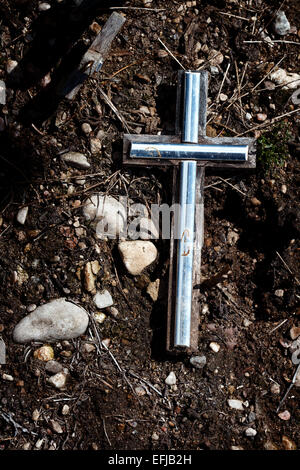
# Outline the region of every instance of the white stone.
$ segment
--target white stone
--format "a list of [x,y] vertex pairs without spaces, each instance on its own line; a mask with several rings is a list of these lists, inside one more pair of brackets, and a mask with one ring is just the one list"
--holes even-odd
[[223,54],[221,52],[214,49],[212,49],[209,54],[208,56],[208,60],[209,60],[211,66],[215,66],[219,65],[223,62],[224,58]]
[[284,12],[285,11],[278,11],[276,15],[275,20],[273,24],[273,26],[275,33],[281,36],[283,36],[289,33],[291,27],[289,22]]
[[283,89],[298,89],[300,86],[300,75],[296,73],[291,73],[287,72],[283,69],[280,68],[270,74],[270,80],[274,81],[276,84],[282,86]]
[[101,292],[97,292],[93,299],[96,306],[100,309],[112,306],[113,304],[113,300],[111,295],[108,290],[104,290]]
[[50,9],[51,7],[51,5],[45,2],[41,2],[43,3],[39,3],[38,8],[39,11],[46,11]]
[[87,328],[89,319],[88,315],[84,309],[72,303],[67,301],[63,298],[52,301],[41,306],[21,320],[16,326],[13,333],[14,342],[22,343],[26,343],[33,340],[38,341],[43,341],[52,342],[58,340],[75,338],[83,334]]
[[213,352],[218,353],[220,349],[220,345],[219,344],[215,342],[211,342],[209,345],[209,346],[212,350]]
[[278,297],[283,297],[284,295],[284,290],[282,289],[278,289],[275,291],[275,295]]
[[97,193],[86,199],[83,205],[83,214],[86,221],[90,221],[97,225],[96,229],[97,235],[100,238],[106,237],[117,238],[124,228],[127,219],[126,214],[126,210],[122,204],[111,196],[104,196]]
[[45,370],[49,373],[56,374],[63,371],[63,365],[60,363],[54,360],[51,360],[47,362],[45,366]]
[[118,247],[123,261],[128,272],[133,275],[137,275],[141,274],[144,269],[154,262],[157,256],[157,250],[155,246],[151,241],[145,241],[138,240],[134,241],[126,241],[119,243]]
[[251,428],[247,428],[245,431],[245,435],[248,437],[252,437],[256,436],[257,432],[255,429]]
[[156,279],[154,282],[150,282],[147,287],[147,290],[146,290],[148,294],[154,302],[156,302],[158,298],[159,293],[160,279]]
[[176,377],[174,372],[172,371],[171,371],[166,379],[165,378],[165,383],[170,386],[175,385],[176,383]]
[[230,408],[240,410],[244,410],[243,404],[241,400],[233,399],[228,399],[227,402]]
[[92,131],[92,129],[89,123],[83,123],[81,127],[82,131],[86,134],[90,134]]
[[59,389],[64,388],[66,384],[67,378],[67,374],[66,374],[63,372],[59,372],[48,379],[48,382],[56,388]]
[[8,381],[12,381],[14,380],[13,376],[9,375],[10,374],[3,373],[2,378],[4,380]]
[[62,409],[62,415],[64,416],[69,414],[70,408],[69,406],[65,404]]
[[202,369],[206,364],[207,361],[206,356],[194,356],[190,358],[190,364],[194,367],[198,369]]
[[65,163],[76,168],[83,169],[87,169],[91,166],[90,165],[85,155],[81,153],[77,152],[69,152],[62,155],[61,158]]
[[28,208],[27,206],[20,209],[17,214],[17,220],[20,224],[24,225],[27,217],[28,212]]
[[101,142],[98,138],[94,137],[90,139],[90,150],[92,154],[96,154],[101,152],[102,147],[102,143]]
[[94,314],[95,321],[100,324],[101,324],[105,321],[106,317],[106,315],[105,314],[101,312],[98,312]]
[[58,422],[54,420],[50,420],[51,428],[52,426],[53,431],[59,434],[62,434],[63,432],[63,430],[61,426]]
[[9,59],[6,64],[6,70],[9,75],[18,65],[18,62],[14,60]]
[[6,103],[6,86],[4,81],[0,80],[0,104],[5,105]]

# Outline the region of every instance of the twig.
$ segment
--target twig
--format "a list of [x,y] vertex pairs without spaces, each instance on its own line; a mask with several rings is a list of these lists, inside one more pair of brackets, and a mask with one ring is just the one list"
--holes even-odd
[[286,323],[288,319],[283,320],[279,325],[278,325],[269,332],[270,334],[277,330],[279,328],[285,323]]
[[168,48],[159,37],[158,40],[163,46],[166,50],[171,56],[180,66],[184,71],[186,70],[182,64],[181,63]]
[[277,414],[282,405],[286,399],[290,391],[294,385],[296,381],[296,379],[300,370],[300,363],[299,363],[292,379],[292,381],[285,394],[280,402],[276,411]]
[[103,418],[102,420],[103,424],[103,428],[105,436],[108,442],[110,447],[112,446],[110,445],[112,445],[107,433],[105,423],[105,419]]
[[218,103],[220,95],[226,78],[227,74],[231,64],[230,65],[230,61],[228,64],[224,75],[221,84],[216,100]]
[[291,275],[294,276],[295,279],[298,285],[300,284],[299,280],[297,278],[293,272],[291,270],[287,264],[278,252],[276,250],[276,253],[279,258],[282,262]]
[[230,182],[226,180],[221,177],[219,177],[220,180],[227,184],[234,189],[240,193],[244,196],[247,196],[247,194],[242,191],[235,186],[230,183],[228,183]]
[[271,40],[271,42],[270,41],[264,40],[246,40],[242,42],[245,43],[264,43],[268,44],[275,43],[284,43],[296,45],[300,45],[300,42],[297,42],[285,40]]
[[159,9],[154,8],[150,8],[136,7],[109,7],[110,10],[138,10],[158,12],[162,11],[166,11],[166,9],[162,8],[157,8]]
[[222,15],[225,15],[230,17],[234,17],[245,21],[251,21],[251,19],[244,17],[243,17],[229,13],[217,11],[219,12],[216,12]]
[[296,109],[278,116],[272,119],[269,122],[265,122],[259,125],[253,127],[239,134],[237,134],[237,137],[243,136],[244,135],[257,129],[258,129],[270,126],[271,125],[278,121],[287,116],[295,113],[300,111],[300,107]]
[[123,125],[127,132],[130,133],[130,130],[124,118],[106,94],[103,89],[99,87],[99,90],[103,98],[106,103],[112,110],[116,115],[120,121]]

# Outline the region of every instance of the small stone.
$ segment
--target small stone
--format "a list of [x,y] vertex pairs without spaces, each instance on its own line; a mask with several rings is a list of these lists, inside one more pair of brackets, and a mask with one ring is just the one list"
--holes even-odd
[[291,27],[289,22],[286,16],[284,11],[278,11],[275,17],[275,20],[273,24],[273,28],[276,34],[283,36],[289,33]]
[[190,358],[190,364],[194,367],[198,369],[203,369],[207,362],[206,356],[194,356]]
[[281,192],[284,194],[288,193],[287,192],[287,186],[286,185],[282,185],[281,188]]
[[58,340],[75,338],[83,334],[88,326],[89,318],[85,310],[71,302],[66,301],[63,297],[47,303],[37,308],[36,310],[25,317],[16,325],[13,334],[14,341],[21,343],[26,343],[33,340],[38,341],[43,341],[52,342]]
[[279,395],[280,393],[280,385],[276,383],[273,383],[270,388],[271,393],[275,395]]
[[119,243],[118,248],[125,266],[129,273],[133,275],[137,275],[141,274],[143,270],[154,262],[157,256],[157,250],[155,246],[152,242],[148,241],[135,240],[137,241],[126,241]]
[[87,343],[85,343],[83,347],[85,351],[85,352],[90,353],[95,351],[96,349],[96,348],[93,344]]
[[248,437],[252,437],[256,436],[257,432],[255,429],[251,428],[247,428],[245,431],[245,435]]
[[35,304],[31,304],[27,306],[27,312],[30,313],[34,311],[35,309],[36,311],[37,305]]
[[300,335],[300,327],[293,326],[290,330],[290,336],[292,340],[296,340]]
[[244,410],[243,403],[241,400],[233,399],[228,399],[227,402],[230,408],[240,410]]
[[113,316],[115,318],[117,318],[119,315],[119,311],[114,307],[109,307],[107,310],[109,314]]
[[100,265],[98,261],[96,259],[95,261],[91,261],[91,268],[94,275],[97,275],[99,273],[100,269]]
[[48,379],[48,382],[56,388],[59,389],[61,389],[65,387],[67,379],[67,377],[66,373],[62,372],[59,372]]
[[252,198],[251,199],[251,204],[254,206],[259,206],[261,205],[261,201],[259,200],[255,197],[254,197]]
[[291,416],[289,411],[287,410],[284,411],[279,413],[278,412],[278,417],[283,420],[286,421],[290,420]]
[[148,295],[149,295],[154,302],[156,302],[158,298],[159,293],[160,279],[156,279],[154,282],[150,282],[148,285],[146,290]]
[[18,65],[18,62],[14,60],[9,59],[6,64],[6,70],[9,75]]
[[24,443],[24,444],[22,448],[24,451],[30,450],[31,448],[31,444],[28,442]]
[[102,146],[101,142],[98,138],[94,137],[90,139],[90,150],[92,154],[97,154],[101,152]]
[[54,356],[54,352],[52,347],[47,345],[45,345],[36,350],[33,355],[34,357],[35,358],[41,361],[46,362],[53,360]]
[[77,152],[69,152],[62,155],[61,154],[61,159],[67,164],[76,168],[82,169],[86,169],[90,168],[90,165],[85,155],[81,153]]
[[98,312],[94,314],[95,321],[100,324],[101,324],[105,321],[106,317],[106,315],[105,314],[101,312]]
[[123,230],[127,219],[126,209],[123,205],[111,196],[105,196],[98,194],[94,194],[85,201],[83,205],[83,213],[84,217],[87,222],[93,222],[96,226],[96,230],[98,238],[108,237],[113,238],[117,238]]
[[284,290],[282,289],[278,289],[275,291],[275,295],[278,297],[283,297],[284,295]]
[[63,416],[64,416],[68,415],[70,411],[70,407],[69,406],[65,404],[63,407],[61,412]]
[[172,371],[171,371],[166,379],[165,378],[165,383],[170,386],[175,385],[176,383],[176,377],[174,372]]
[[221,52],[214,49],[212,49],[209,54],[208,56],[208,60],[209,60],[211,66],[215,66],[219,65],[223,62],[224,58],[223,54]]
[[82,131],[86,134],[88,135],[89,134],[92,132],[92,128],[91,128],[90,124],[86,123],[83,123],[81,127]]
[[94,21],[90,26],[90,29],[93,33],[98,34],[100,33],[98,32],[100,32],[102,28],[101,27],[98,23]]
[[135,388],[135,392],[137,395],[138,396],[144,396],[146,394],[146,390],[143,388],[145,387],[139,386]]
[[63,371],[63,365],[60,363],[54,360],[50,360],[50,361],[46,363],[45,368],[45,370],[49,373],[56,374]]
[[2,375],[2,379],[8,381],[13,382],[11,381],[15,381],[14,380],[13,376],[9,375],[10,374],[3,373]]
[[258,113],[256,116],[257,121],[264,122],[267,118],[267,114],[263,113]]
[[89,262],[85,265],[84,272],[84,286],[87,292],[91,292],[94,293],[95,291],[95,277],[92,271],[92,267],[90,262]]
[[219,344],[215,342],[211,342],[209,345],[209,346],[212,350],[213,352],[218,353],[220,349],[220,345]]
[[46,87],[51,83],[51,74],[49,73],[45,75],[41,80],[41,86],[45,88]]
[[282,86],[282,89],[292,89],[297,90],[300,86],[300,75],[296,73],[293,73],[287,72],[283,69],[280,68],[270,74],[270,79],[273,81],[278,85]]
[[224,102],[228,100],[228,95],[224,94],[225,93],[220,93],[219,98],[221,102]]
[[293,441],[288,437],[284,435],[282,437],[282,443],[285,450],[297,450],[297,447],[294,441]]
[[0,104],[5,105],[6,103],[6,85],[4,81],[2,80],[0,80]]
[[27,217],[28,211],[28,207],[22,207],[18,212],[17,216],[17,220],[20,224],[24,225]]
[[249,112],[245,114],[245,118],[248,120],[251,120],[252,118],[251,112],[250,114]]
[[231,246],[236,244],[239,238],[239,237],[238,233],[235,232],[231,230],[228,232],[227,239],[228,242]]
[[50,9],[51,7],[51,5],[45,2],[41,2],[43,3],[39,3],[38,8],[39,11],[46,11]]
[[62,434],[63,432],[63,430],[61,426],[58,422],[54,420],[50,420],[50,422],[52,430],[58,434]]
[[113,300],[111,295],[108,290],[104,290],[100,292],[97,292],[93,299],[94,302],[97,307],[97,308],[101,309],[112,306],[113,304]]
[[219,70],[217,66],[210,66],[210,70],[211,74],[215,75],[219,73]]
[[35,409],[32,414],[32,420],[36,422],[36,420],[37,422],[40,416],[40,413],[38,409]]
[[153,432],[152,436],[152,440],[157,441],[159,440],[159,435],[155,432]]

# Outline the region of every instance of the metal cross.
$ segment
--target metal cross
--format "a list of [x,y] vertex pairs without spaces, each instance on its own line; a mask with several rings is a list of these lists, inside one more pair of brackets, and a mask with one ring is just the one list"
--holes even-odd
[[[173,202],[179,200],[180,205],[179,230],[180,236],[177,245],[177,254],[174,249],[174,223],[171,238],[168,307],[168,327],[167,350],[176,351],[184,349],[192,351],[197,349],[198,338],[199,308],[198,298],[200,293],[193,287],[200,284],[201,250],[203,241],[203,215],[204,207],[203,198],[204,176],[205,167],[250,169],[256,167],[255,152],[255,140],[246,138],[212,138],[206,137],[206,120],[208,72],[179,71],[178,77],[176,123],[176,136],[124,135],[123,163],[128,165],[159,166],[173,165],[174,169],[173,186]],[[180,167],[179,184],[179,194],[177,194],[178,180],[178,166]]]

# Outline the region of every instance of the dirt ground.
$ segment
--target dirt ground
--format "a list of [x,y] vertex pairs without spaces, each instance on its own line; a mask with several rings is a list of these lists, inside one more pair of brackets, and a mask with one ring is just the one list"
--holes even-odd
[[[287,71],[299,73],[300,14],[296,0],[285,2],[260,0],[224,1],[177,1],[169,0],[106,2],[77,11],[75,1],[49,0],[50,9],[41,12],[35,0],[0,0],[1,34],[0,78],[7,83],[7,103],[0,108],[0,225],[0,335],[6,345],[6,364],[0,367],[0,446],[2,450],[22,449],[93,450],[109,449],[268,450],[299,448],[299,387],[293,386],[278,409],[297,369],[291,358],[291,327],[299,327],[299,210],[297,186],[299,182],[299,115],[290,98],[293,91],[271,86],[267,75],[278,62]],[[258,155],[257,171],[224,175],[208,174],[205,181],[205,237],[203,251],[198,354],[207,360],[204,369],[193,368],[189,357],[170,358],[164,353],[169,243],[166,239],[155,242],[160,256],[140,277],[128,274],[117,250],[118,240],[100,241],[83,219],[82,204],[88,195],[98,192],[147,204],[171,201],[171,171],[122,168],[121,153],[124,122],[131,133],[173,134],[177,72],[179,65],[164,48],[159,37],[185,68],[210,70],[207,135],[233,136],[242,134],[260,139],[259,152],[266,151],[263,136],[281,142],[280,157],[286,160],[267,168]],[[100,337],[108,340],[108,349],[87,351],[86,345],[98,341],[93,326],[79,339],[53,343],[55,359],[68,368],[70,375],[66,389],[58,390],[49,384],[44,362],[33,356],[38,344],[21,345],[13,342],[12,331],[32,303],[38,305],[63,296],[80,304],[92,314],[95,310],[91,295],[85,291],[81,272],[87,261],[98,260],[101,267],[96,286],[110,290],[119,315],[108,315],[98,329]],[[111,14],[110,6],[135,7],[121,10],[128,20],[115,42],[100,74],[88,80],[72,102],[55,96],[57,85]],[[261,42],[263,29],[273,39],[279,39],[272,31],[273,17],[280,5],[295,28],[272,46]],[[70,168],[59,157],[68,150],[85,153],[92,166],[87,170]],[[146,291],[148,283],[160,278],[160,298],[154,303]],[[210,50],[220,51],[225,58],[212,72]],[[102,88],[124,118],[122,123],[103,99]],[[15,220],[19,208],[29,206],[25,226]],[[97,137],[102,142],[102,150],[92,154],[91,139]],[[231,399],[243,401],[243,410],[231,409],[227,402]],[[172,370],[176,376],[176,385],[168,386],[164,381]],[[18,66],[8,75],[7,61],[17,60]],[[273,118],[290,113],[277,121],[284,127],[269,125]],[[81,130],[84,122],[93,128],[89,135]],[[213,341],[221,347],[217,353],[209,347]],[[70,406],[68,414],[61,413],[64,405]],[[267,121],[260,120],[259,114],[267,114]],[[135,391],[144,385],[143,394]]]

